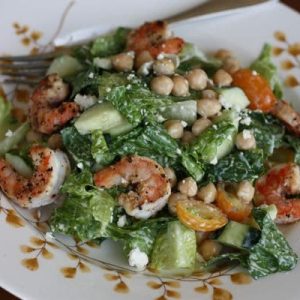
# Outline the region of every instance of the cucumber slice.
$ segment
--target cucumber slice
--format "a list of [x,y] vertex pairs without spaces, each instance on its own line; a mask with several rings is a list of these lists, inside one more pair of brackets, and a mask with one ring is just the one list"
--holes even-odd
[[239,111],[246,108],[250,103],[247,97],[243,91],[243,90],[237,87],[232,87],[234,88],[227,88],[219,89],[218,91],[220,94],[219,100],[224,108],[227,109],[231,108],[236,110]]
[[63,78],[77,73],[83,69],[83,67],[76,58],[73,57],[69,55],[63,55],[53,60],[47,71],[47,74],[57,73],[59,76]]
[[194,231],[186,227],[178,221],[173,221],[168,224],[167,231],[158,236],[155,242],[153,250],[151,256],[150,268],[154,269],[166,274],[189,274],[194,270],[196,261],[196,237]]
[[19,156],[8,153],[6,153],[5,156],[6,161],[10,163],[15,170],[21,175],[27,178],[29,178],[32,176],[33,172],[33,171],[30,166],[28,166],[26,162],[20,157]]
[[243,224],[233,221],[229,221],[217,239],[219,242],[225,245],[241,249],[248,249],[254,245],[258,240],[260,236],[260,231],[245,224]]
[[97,104],[92,107],[88,109],[75,121],[74,125],[80,134],[87,134],[95,130],[100,130],[104,133],[109,133],[112,129],[112,134],[120,134],[128,131],[129,126],[129,122],[123,117],[119,111],[115,109],[111,103],[107,102],[105,103]]
[[197,102],[194,100],[186,100],[188,101],[183,101],[174,103],[170,105],[160,109],[160,112],[163,118],[167,120],[180,120],[184,121],[188,123],[188,125],[191,125],[196,121],[197,117]]
[[16,146],[25,136],[30,127],[28,123],[26,122],[21,125],[13,132],[11,136],[8,136],[3,139],[0,143],[0,155],[3,155],[10,150]]

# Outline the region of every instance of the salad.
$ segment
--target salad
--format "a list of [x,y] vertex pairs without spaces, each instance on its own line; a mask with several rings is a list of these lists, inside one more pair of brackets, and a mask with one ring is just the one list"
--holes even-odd
[[239,262],[255,280],[273,273],[292,270],[296,266],[298,258],[276,225],[291,223],[300,219],[300,138],[300,115],[285,101],[275,65],[271,62],[271,46],[266,44],[251,65],[241,67],[239,62],[229,50],[221,49],[211,56],[204,54],[197,46],[172,35],[165,22],[159,21],[145,24],[136,29],[120,28],[85,45],[76,48],[53,61],[45,77],[33,91],[28,107],[24,108],[25,119],[17,117],[13,103],[0,96],[1,139],[0,144],[0,188],[7,197],[22,207],[30,209],[58,203],[49,220],[52,234],[67,234],[81,241],[101,243],[107,239],[120,242],[129,265],[137,270],[149,269],[166,274],[190,274],[196,271],[209,271],[221,264]]

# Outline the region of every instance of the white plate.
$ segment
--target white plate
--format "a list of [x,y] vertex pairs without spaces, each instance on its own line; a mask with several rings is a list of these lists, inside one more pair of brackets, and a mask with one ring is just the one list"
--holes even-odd
[[[213,299],[237,299],[249,300],[254,299],[278,300],[286,298],[292,300],[299,299],[300,291],[299,281],[300,275],[300,266],[291,272],[284,274],[279,274],[247,284],[241,285],[234,283],[235,279],[249,279],[244,276],[228,276],[229,271],[214,275],[214,279],[200,276],[186,280],[164,280],[159,277],[152,277],[120,271],[112,271],[70,255],[70,251],[78,251],[91,257],[97,257],[97,250],[86,245],[79,248],[73,247],[66,251],[54,247],[45,240],[45,236],[32,228],[31,224],[21,219],[16,211],[5,199],[0,199],[0,285],[23,299],[73,299],[145,299]],[[176,34],[199,45],[206,51],[211,51],[221,47],[232,49],[245,66],[257,56],[264,42],[270,42],[281,54],[274,58],[279,68],[283,61],[290,61],[288,70],[280,69],[281,79],[297,86],[285,88],[285,95],[300,110],[300,86],[295,84],[300,80],[300,61],[286,50],[290,46],[290,50],[300,53],[298,30],[300,26],[300,15],[278,3],[273,3],[260,9],[222,18],[183,24],[174,27]],[[45,45],[53,38],[64,11],[69,1],[30,1],[13,0],[0,3],[1,18],[0,23],[0,54],[27,53],[37,44]],[[163,17],[199,3],[197,0],[181,1],[132,1],[89,1],[77,0],[67,14],[61,34],[84,27],[100,24],[104,26],[135,25],[146,20]],[[288,239],[296,252],[300,255],[299,223],[285,228]],[[111,257],[111,262],[119,264],[120,257],[114,247],[104,246],[102,253],[106,252],[106,257]],[[37,31],[42,32],[42,38],[34,41],[31,34]],[[283,40],[283,35],[273,36],[278,30],[286,35],[285,41],[279,41],[279,36]],[[15,30],[22,32],[22,28],[27,32],[16,35]],[[18,22],[19,26],[12,27],[14,22]],[[23,265],[36,269],[31,271]],[[23,26],[28,24],[28,32]],[[73,278],[65,278],[66,274]],[[235,273],[239,270],[234,270],[230,273]]]

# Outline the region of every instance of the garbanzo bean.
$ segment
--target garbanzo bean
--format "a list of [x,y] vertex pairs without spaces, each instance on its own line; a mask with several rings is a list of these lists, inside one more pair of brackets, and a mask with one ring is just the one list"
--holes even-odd
[[239,133],[236,137],[236,139],[235,143],[237,148],[241,150],[247,150],[254,149],[256,146],[256,141],[254,136],[252,132],[248,130],[243,130],[243,131]]
[[202,90],[206,88],[207,84],[208,77],[205,71],[201,69],[196,69],[189,71],[185,76],[185,77],[188,81],[190,88],[194,90]]
[[172,80],[168,77],[164,75],[159,75],[161,76],[154,77],[151,81],[150,86],[152,91],[160,95],[164,95],[166,96],[170,94],[173,88],[174,84]]
[[247,204],[251,202],[254,196],[255,190],[251,182],[247,181],[243,181],[239,183],[237,187],[237,197]]
[[154,74],[159,75],[170,75],[174,74],[175,70],[175,66],[171,58],[164,58],[159,60],[154,61],[153,68],[153,70]]
[[112,57],[112,65],[115,70],[121,72],[128,72],[132,70],[134,62],[134,54],[130,52],[126,52],[128,53],[121,53],[116,55]]
[[177,139],[181,138],[183,134],[183,125],[181,121],[179,120],[169,120],[164,123],[164,126],[168,133],[172,138]]
[[233,79],[229,73],[222,69],[220,69],[214,74],[213,78],[213,82],[219,87],[230,86],[233,80]]
[[221,108],[222,108],[220,102],[216,99],[202,99],[197,101],[197,111],[202,117],[206,117],[208,118],[213,116],[220,112]]
[[196,120],[192,126],[192,133],[196,136],[200,135],[205,129],[209,127],[212,123],[209,119],[205,118],[201,118],[197,120]]
[[196,195],[198,190],[197,184],[195,180],[191,177],[188,177],[179,182],[178,186],[178,190],[183,194],[189,196],[187,197],[192,197]]
[[189,93],[189,84],[187,80],[187,79],[182,76],[178,75],[176,75],[172,77],[172,78],[174,85],[172,90],[172,94],[175,96],[187,96]]
[[208,240],[204,240],[200,245],[199,244],[198,251],[205,260],[207,261],[213,257],[214,257],[220,254],[222,247],[217,241],[206,239]]
[[177,178],[175,172],[172,168],[168,167],[164,168],[164,169],[166,176],[168,179],[171,185],[171,187],[174,187],[175,186],[177,182]]
[[216,198],[217,192],[217,190],[214,184],[212,183],[208,183],[207,185],[200,188],[197,194],[197,198],[198,198],[208,204],[214,202]]
[[177,204],[179,201],[183,201],[188,200],[188,197],[185,195],[181,193],[177,192],[178,193],[172,193],[169,198],[168,201],[168,207],[169,211],[172,215],[176,215],[176,208]]

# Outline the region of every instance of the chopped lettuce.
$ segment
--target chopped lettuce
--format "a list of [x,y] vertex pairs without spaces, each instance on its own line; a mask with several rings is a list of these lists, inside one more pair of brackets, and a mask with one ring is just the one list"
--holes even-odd
[[197,68],[202,68],[208,72],[209,74],[213,74],[215,71],[221,67],[222,63],[221,61],[213,57],[209,57],[204,54],[197,46],[191,43],[185,43],[184,47],[183,48],[179,54],[180,64],[178,68],[178,71],[183,72],[183,73],[192,69]]
[[81,163],[85,166],[87,167],[91,166],[92,161],[93,159],[91,151],[91,142],[88,136],[86,135],[81,135],[74,126],[63,128],[65,129],[61,130],[61,134],[63,141],[63,143],[68,152],[72,157],[76,163]]
[[254,134],[256,141],[257,147],[264,150],[265,158],[272,154],[274,150],[282,145],[282,140],[285,131],[283,125],[277,119],[270,115],[258,112],[248,112],[248,116],[251,120],[250,125],[240,124],[240,130],[246,129],[251,130]]
[[176,140],[170,137],[163,127],[157,124],[150,125],[138,127],[134,129],[128,133],[115,138],[112,140],[109,146],[111,153],[122,156],[130,154],[135,154],[148,157],[153,159],[162,165],[166,166],[174,164],[180,154],[180,150]]
[[94,95],[98,96],[99,75],[98,71],[96,68],[90,67],[82,71],[71,76],[65,78],[66,81],[71,84],[72,88],[72,92],[70,98],[73,99],[78,93]]
[[221,262],[228,261],[239,261],[243,267],[247,269],[251,276],[256,279],[275,273],[288,271],[294,269],[297,263],[298,258],[289,245],[287,241],[274,222],[268,212],[268,207],[257,207],[252,210],[253,217],[259,226],[261,231],[261,236],[257,243],[252,247],[239,253],[226,253],[210,260],[205,266],[209,268]]
[[129,76],[123,73],[115,73],[103,72],[103,73],[99,78],[98,92],[100,97],[103,98],[107,96],[112,89],[116,87],[125,85],[129,83],[129,80],[126,78]]
[[100,190],[92,186],[93,182],[91,173],[87,170],[83,170],[82,172],[71,174],[63,185],[61,191],[66,197],[62,206],[56,209],[50,219],[50,226],[52,231],[56,233],[61,233],[71,235],[83,241],[107,236],[107,227],[113,217],[113,211],[116,205],[116,201],[104,190]]
[[0,155],[4,155],[6,153],[10,150],[14,148],[24,139],[26,134],[30,128],[29,123],[25,122],[26,123],[21,124],[15,131],[11,132],[11,135],[5,137],[0,143]]
[[141,84],[132,83],[125,86],[119,86],[112,89],[107,96],[107,100],[111,102],[117,110],[123,114],[130,123],[134,126],[140,124],[143,120],[152,121],[156,120],[156,116],[158,108],[166,105],[172,103],[172,101],[170,98],[157,95],[153,93],[146,87]]
[[223,181],[226,182],[239,182],[245,180],[253,180],[258,178],[264,171],[264,155],[262,149],[253,149],[255,150],[241,151],[236,151],[231,153],[225,157],[220,160],[217,164],[208,169],[208,177],[210,181],[215,182]]
[[127,256],[131,250],[137,248],[148,255],[151,253],[157,235],[161,230],[165,228],[167,224],[173,218],[167,217],[157,217],[159,218],[145,220],[136,222],[128,226],[123,227],[119,227],[114,224],[109,225],[108,230],[109,237],[114,240],[122,242],[124,251]]
[[250,67],[251,69],[256,71],[268,81],[274,93],[277,98],[282,99],[283,93],[281,84],[278,75],[277,69],[275,65],[272,61],[271,59],[272,53],[272,46],[268,44],[265,44],[258,58],[252,63]]
[[118,28],[113,32],[104,36],[101,36],[95,39],[91,47],[90,51],[93,56],[104,57],[116,54],[123,51],[125,49],[127,36],[130,31],[130,29],[121,27]]

